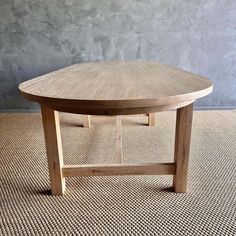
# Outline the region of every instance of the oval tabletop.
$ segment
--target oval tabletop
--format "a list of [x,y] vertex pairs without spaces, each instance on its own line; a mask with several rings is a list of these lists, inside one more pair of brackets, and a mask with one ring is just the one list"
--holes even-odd
[[20,84],[19,88],[23,96],[31,100],[50,107],[56,110],[84,114],[132,114],[145,113],[181,107],[192,103],[199,98],[205,96],[211,92],[213,87],[212,82],[206,78],[188,72],[155,62],[96,62],[92,63],[85,63],[73,65],[50,73],[25,82]]

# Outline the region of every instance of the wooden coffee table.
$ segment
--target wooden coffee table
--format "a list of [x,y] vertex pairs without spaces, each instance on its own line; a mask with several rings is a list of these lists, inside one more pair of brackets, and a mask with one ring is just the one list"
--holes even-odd
[[[168,66],[153,62],[98,62],[96,63],[87,63],[74,65],[33,79],[20,84],[19,88],[23,96],[28,99],[37,102],[41,105],[41,109],[44,129],[51,187],[51,191],[53,195],[63,195],[65,188],[65,177],[78,176],[132,175],[174,175],[173,182],[175,192],[186,192],[192,120],[193,108],[193,104],[196,99],[207,95],[212,91],[213,86],[211,81],[203,77]],[[63,159],[58,111],[81,114],[92,115],[112,115],[117,116],[135,114],[145,114],[169,110],[177,108],[174,159],[174,163],[118,164],[96,165],[63,165]]]

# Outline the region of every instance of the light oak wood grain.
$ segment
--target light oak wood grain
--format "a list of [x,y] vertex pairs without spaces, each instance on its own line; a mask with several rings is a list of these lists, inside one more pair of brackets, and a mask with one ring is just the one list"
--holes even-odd
[[79,108],[74,106],[70,107],[65,101],[63,105],[61,106],[55,101],[54,100],[53,104],[49,103],[46,104],[47,106],[59,111],[78,114],[102,115],[110,116],[121,115],[131,115],[138,114],[151,113],[170,110],[185,106],[194,102],[194,100],[187,100],[183,102],[177,102],[174,104],[168,104],[155,106],[145,107],[140,107],[120,108],[114,108],[116,109],[110,108],[102,108],[102,106],[99,108],[88,107],[87,105],[82,104],[81,103]]
[[118,175],[166,175],[175,174],[175,164],[173,163],[153,163],[145,164],[147,163],[143,163],[141,164],[118,164],[96,165],[67,165],[63,166],[63,176],[65,177],[82,176],[97,176]]
[[[90,128],[91,126],[91,116],[89,115],[84,115],[83,118],[83,127],[86,128]],[[155,126],[155,113],[147,113],[149,114],[145,114],[143,115],[148,116],[148,125],[151,126]]]
[[65,179],[62,175],[63,156],[62,149],[61,139],[60,128],[58,112],[51,109],[42,105],[41,108],[42,117],[44,130],[45,139],[47,155],[49,172],[51,191],[53,195],[61,195],[64,193],[65,187]]
[[91,116],[89,115],[84,115],[83,118],[83,122],[84,120],[83,124],[84,128],[90,128],[91,126]]
[[187,190],[187,176],[188,172],[189,154],[190,150],[191,132],[192,122],[193,108],[193,103],[185,107],[177,109],[176,122],[175,147],[174,160],[176,164],[176,174],[173,179],[173,183],[175,190],[175,192],[182,193],[186,192]]
[[[110,175],[120,175],[169,174],[174,175],[173,184],[176,192],[186,192],[189,155],[190,145],[193,103],[196,99],[205,96],[211,92],[213,87],[211,81],[203,77],[165,65],[154,62],[101,62],[97,63],[89,63],[74,65],[48,74],[23,83],[19,87],[23,96],[33,101],[39,102],[41,105],[48,160],[50,180],[52,190],[52,194],[63,194],[65,187],[64,177],[77,176]],[[155,125],[155,119],[154,112],[169,110],[171,109],[177,109],[175,149],[174,163],[140,164],[85,165],[63,166],[59,121],[57,111],[67,112],[90,115],[121,115],[144,114],[153,113],[149,115],[149,124]],[[122,162],[122,151],[121,120],[117,119],[116,130],[116,161]],[[88,118],[85,122],[85,126],[90,126]]]
[[115,162],[122,163],[123,163],[123,159],[122,146],[122,123],[121,116],[117,116],[116,119],[116,135],[115,139],[116,143],[115,148]]
[[148,116],[148,122],[149,126],[151,126],[155,127],[156,123],[155,119],[156,117],[155,118],[155,113],[149,113]]
[[212,85],[211,81],[203,77],[155,62],[98,62],[92,63],[77,64],[39,77],[23,83],[19,86],[22,95],[29,99],[46,105],[56,110],[82,114],[115,115],[129,114],[129,108],[133,109],[130,114],[142,114],[158,111],[158,107],[163,106],[175,107],[177,104],[195,100],[208,94],[212,91]]

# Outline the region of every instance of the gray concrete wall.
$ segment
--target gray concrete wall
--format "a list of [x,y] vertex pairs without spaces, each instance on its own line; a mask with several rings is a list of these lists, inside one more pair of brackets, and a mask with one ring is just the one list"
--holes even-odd
[[197,102],[197,107],[223,107],[236,106],[236,0],[49,0],[0,0],[0,110],[15,109],[34,109],[38,107],[34,104],[26,101],[19,96],[18,84],[23,81],[74,63],[103,60],[139,60],[158,61],[176,66],[208,77],[214,81],[215,90],[213,94]]

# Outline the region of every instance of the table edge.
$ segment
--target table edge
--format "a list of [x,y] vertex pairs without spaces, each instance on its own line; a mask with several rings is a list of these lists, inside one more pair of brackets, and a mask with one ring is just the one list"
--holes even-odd
[[[67,112],[74,111],[71,113],[91,114],[108,113],[112,113],[113,110],[119,110],[119,114],[122,114],[122,109],[126,110],[124,114],[127,114],[127,109],[137,109],[145,111],[144,114],[148,110],[153,110],[154,106],[158,111],[158,107],[164,107],[162,106],[171,107],[179,107],[179,104],[184,104],[188,103],[189,104],[197,99],[205,96],[209,94],[213,91],[213,83],[207,88],[190,93],[177,95],[173,96],[161,97],[149,99],[142,99],[120,100],[85,100],[69,99],[48,97],[40,96],[27,93],[22,90],[19,84],[19,89],[23,97],[27,99],[53,108],[53,109]],[[87,111],[87,113],[84,112]]]

